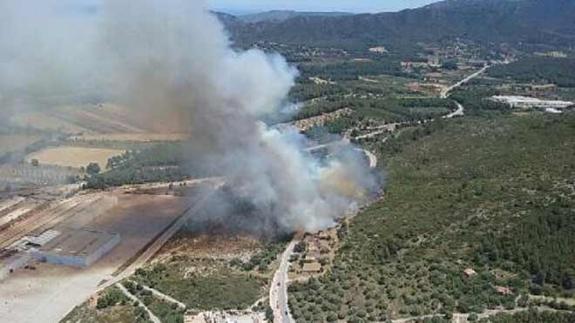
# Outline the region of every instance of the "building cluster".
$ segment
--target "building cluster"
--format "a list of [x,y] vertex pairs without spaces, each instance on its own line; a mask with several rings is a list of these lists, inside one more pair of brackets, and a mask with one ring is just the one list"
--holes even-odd
[[337,239],[337,230],[333,229],[329,229],[313,234],[306,234],[301,243],[305,248],[305,250],[295,250],[299,251],[297,255],[297,263],[291,269],[297,274],[307,276],[322,273],[324,266],[330,262]]
[[375,47],[369,48],[369,52],[372,53],[379,54],[383,54],[388,53],[388,50],[383,46],[379,46]]
[[536,98],[531,97],[519,96],[493,96],[491,99],[497,102],[500,102],[508,105],[513,108],[524,109],[538,108],[545,109],[549,112],[559,112],[564,109],[575,106],[575,103],[569,101],[551,100],[544,100]]

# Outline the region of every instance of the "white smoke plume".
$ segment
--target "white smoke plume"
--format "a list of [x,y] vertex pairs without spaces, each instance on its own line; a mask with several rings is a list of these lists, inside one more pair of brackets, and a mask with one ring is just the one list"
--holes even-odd
[[[17,29],[25,34],[40,35],[40,39],[32,39],[33,44],[15,44],[7,32],[0,32],[0,48],[12,49],[12,61],[1,60],[0,72],[10,71],[10,77],[0,76],[0,89],[7,93],[21,93],[32,85],[45,94],[62,87],[76,92],[84,88],[101,89],[132,109],[138,118],[169,120],[168,124],[175,129],[188,131],[191,135],[189,157],[191,163],[211,172],[216,172],[225,176],[235,198],[249,202],[251,208],[259,214],[256,218],[246,218],[244,225],[265,230],[271,227],[280,232],[321,229],[331,225],[352,206],[378,187],[356,151],[350,148],[326,161],[320,161],[304,151],[308,141],[294,130],[276,130],[259,121],[264,117],[278,113],[287,103],[286,98],[298,72],[280,56],[256,50],[242,51],[233,50],[222,24],[209,12],[205,2],[184,0],[109,0],[98,3],[99,11],[83,28],[75,21],[61,21],[57,15],[62,2],[22,0],[26,5],[7,5],[15,1],[0,1],[0,9],[6,9],[1,17],[15,18],[10,12],[15,8],[33,22],[32,27],[24,27],[13,21],[7,30]],[[225,212],[212,215],[224,221],[241,222],[243,218],[230,208],[224,207]],[[21,67],[28,61],[41,65],[27,67],[35,71],[48,66],[49,73],[35,72]],[[40,14],[30,15],[25,9],[41,7]],[[215,204],[234,204],[224,197]],[[17,86],[9,82],[12,76],[18,78]],[[39,50],[31,50],[34,44],[42,45]],[[48,25],[43,33],[39,22]]]
[[98,62],[94,48],[98,38],[94,17],[90,16],[71,14],[69,11],[74,0],[48,0],[42,1],[24,0],[20,1],[10,0],[0,0],[0,116],[26,108],[34,109],[43,108],[50,99],[83,92],[101,83],[95,79],[100,75],[92,72],[96,69],[94,64]]

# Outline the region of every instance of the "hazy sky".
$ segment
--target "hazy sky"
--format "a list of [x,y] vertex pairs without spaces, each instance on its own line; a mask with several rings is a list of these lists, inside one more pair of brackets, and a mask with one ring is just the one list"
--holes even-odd
[[358,12],[372,12],[395,11],[407,8],[417,7],[439,1],[437,0],[209,0],[214,9],[229,11],[236,13],[272,10],[282,10],[287,9],[291,10],[320,11],[335,11]]

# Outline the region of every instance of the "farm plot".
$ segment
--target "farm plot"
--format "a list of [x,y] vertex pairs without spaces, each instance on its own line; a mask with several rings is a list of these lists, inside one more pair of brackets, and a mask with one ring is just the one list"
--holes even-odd
[[19,151],[24,149],[28,146],[34,143],[39,140],[39,136],[29,135],[0,135],[0,155],[13,152]]
[[91,163],[98,163],[102,168],[106,165],[109,158],[123,154],[124,150],[112,149],[94,148],[72,147],[63,146],[61,147],[51,147],[29,155],[26,157],[26,161],[38,160],[40,164],[77,168],[84,167]]
[[82,142],[161,142],[182,141],[190,138],[189,134],[181,133],[112,133],[110,134],[85,134],[72,137],[71,140],[81,143]]

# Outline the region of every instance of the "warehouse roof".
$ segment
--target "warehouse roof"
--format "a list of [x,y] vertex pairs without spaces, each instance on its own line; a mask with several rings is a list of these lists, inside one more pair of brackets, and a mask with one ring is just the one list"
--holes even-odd
[[87,230],[79,230],[72,229],[68,230],[63,230],[60,235],[50,241],[39,249],[41,251],[66,256],[86,256],[93,253],[113,239],[117,238],[118,234]]
[[46,245],[49,242],[54,239],[59,235],[60,235],[60,232],[55,230],[48,230],[37,236],[26,237],[26,240],[30,243],[40,246]]

